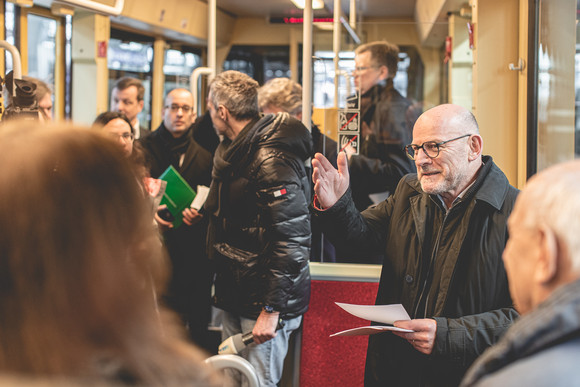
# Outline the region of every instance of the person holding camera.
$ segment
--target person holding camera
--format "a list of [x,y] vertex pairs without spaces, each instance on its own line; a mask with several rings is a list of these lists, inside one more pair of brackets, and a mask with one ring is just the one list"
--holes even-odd
[[[211,273],[210,264],[205,251],[205,244],[207,228],[207,222],[203,215],[190,207],[183,212],[183,224],[175,228],[169,220],[162,218],[163,208],[154,217],[162,230],[163,236],[172,264],[172,276],[166,301],[182,318],[189,329],[190,335],[193,341],[211,351],[216,351],[209,343],[207,327],[210,319],[210,305]],[[194,140],[192,126],[195,117],[193,105],[193,95],[186,89],[179,88],[171,91],[166,95],[162,124],[148,136],[139,140],[143,148],[151,177],[158,178],[171,164],[195,191],[198,185],[209,186],[211,181],[212,155]]]

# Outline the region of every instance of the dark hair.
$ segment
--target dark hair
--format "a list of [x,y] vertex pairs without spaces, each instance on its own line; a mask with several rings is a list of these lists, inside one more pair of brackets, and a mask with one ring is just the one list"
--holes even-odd
[[[183,339],[176,325],[168,323],[170,315],[164,308],[156,309],[155,293],[166,282],[168,267],[157,232],[152,226],[148,202],[135,178],[132,164],[122,154],[115,143],[97,131],[51,125],[41,126],[30,121],[4,127],[0,135],[0,153],[5,155],[0,166],[0,347],[0,372],[33,375],[40,377],[59,376],[117,382],[126,377],[137,385],[215,385],[214,374],[201,364],[203,354]],[[14,196],[14,187],[18,187],[18,194]]]
[[142,83],[139,79],[130,77],[123,77],[116,81],[114,87],[118,90],[124,90],[134,85],[137,89],[137,100],[141,102],[144,98],[145,89]]
[[392,79],[396,76],[399,59],[398,55],[399,53],[399,48],[394,44],[384,41],[377,41],[364,44],[358,47],[355,51],[357,55],[368,51],[371,54],[371,58],[375,65],[380,66],[386,66],[388,70],[388,77]]
[[111,121],[115,119],[121,119],[125,121],[129,126],[133,135],[134,133],[134,129],[130,121],[124,113],[115,111],[107,111],[98,115],[93,122],[93,126],[99,126],[103,127]]

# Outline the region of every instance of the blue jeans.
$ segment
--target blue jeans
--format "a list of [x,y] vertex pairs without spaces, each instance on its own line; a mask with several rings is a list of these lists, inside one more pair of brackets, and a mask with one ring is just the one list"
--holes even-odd
[[[290,334],[300,326],[302,316],[288,320],[284,320],[285,326],[278,330],[276,336],[272,339],[259,345],[254,343],[250,344],[238,354],[249,361],[255,368],[261,387],[275,387],[280,380],[282,375],[284,360],[288,349],[288,345]],[[249,319],[223,311],[222,320],[222,341],[235,334],[251,332],[257,320]],[[247,382],[238,371],[228,373],[234,378],[236,386],[247,387]]]

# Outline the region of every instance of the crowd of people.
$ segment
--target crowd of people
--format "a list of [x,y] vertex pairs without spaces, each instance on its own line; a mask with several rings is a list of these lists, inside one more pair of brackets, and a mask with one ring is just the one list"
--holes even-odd
[[[574,233],[580,220],[580,161],[559,164],[535,175],[520,194],[488,154],[476,120],[468,109],[447,103],[422,111],[394,88],[393,79],[397,70],[398,48],[387,42],[371,42],[356,49],[354,77],[361,116],[360,153],[348,148],[339,152],[335,141],[324,135],[316,125],[304,126],[300,84],[281,77],[262,85],[240,71],[223,71],[210,82],[206,114],[197,119],[191,91],[179,87],[165,96],[161,125],[151,132],[139,122],[145,89],[139,80],[125,77],[116,82],[111,95],[111,110],[97,116],[90,131],[51,121],[50,87],[36,81],[38,120],[15,120],[0,129],[0,212],[0,288],[0,380],[24,384],[40,380],[57,385],[222,385],[222,376],[204,365],[203,359],[218,350],[209,329],[212,305],[220,310],[221,339],[251,331],[254,341],[238,353],[252,364],[263,387],[279,385],[291,334],[300,327],[310,301],[310,260],[383,264],[376,305],[402,304],[412,319],[393,323],[400,330],[369,336],[364,378],[365,386],[416,386],[579,385],[580,374],[573,372],[580,347],[580,245]],[[168,219],[152,185],[171,167],[195,190],[208,189],[207,201],[197,208],[187,206],[179,215],[182,225]],[[232,373],[236,386],[247,382]]]

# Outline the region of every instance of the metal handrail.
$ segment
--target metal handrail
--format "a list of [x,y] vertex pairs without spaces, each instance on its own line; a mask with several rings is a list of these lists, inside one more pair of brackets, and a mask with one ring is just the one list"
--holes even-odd
[[[21,57],[19,52],[17,48],[11,44],[4,40],[0,40],[0,48],[3,48],[8,51],[12,55],[13,65],[13,79],[22,79],[22,70]],[[16,82],[13,82],[13,87],[12,94],[15,95],[16,93]]]
[[237,355],[229,354],[223,355],[215,355],[205,360],[205,363],[211,366],[215,369],[219,370],[229,368],[235,369],[239,371],[247,378],[249,387],[259,387],[260,383],[254,368],[247,360]]

